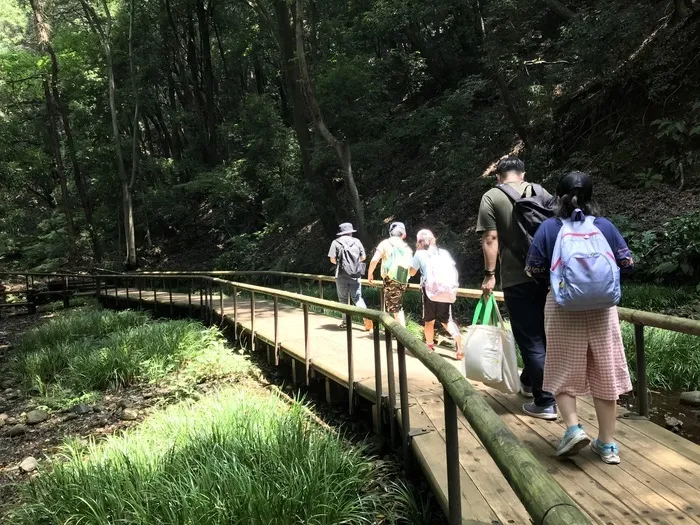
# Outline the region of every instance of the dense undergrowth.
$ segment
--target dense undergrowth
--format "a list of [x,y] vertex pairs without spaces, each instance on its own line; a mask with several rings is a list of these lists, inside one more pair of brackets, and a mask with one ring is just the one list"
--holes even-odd
[[217,392],[197,403],[181,403],[153,416],[136,430],[121,436],[115,436],[102,443],[72,441],[66,445],[63,456],[53,461],[50,467],[24,489],[26,504],[19,510],[12,523],[33,525],[49,523],[103,525],[118,523],[196,523],[200,525],[221,525],[236,523],[255,525],[408,523],[417,515],[406,488],[391,480],[396,476],[386,465],[368,460],[358,448],[350,446],[339,437],[313,424],[298,403],[290,407],[277,398],[242,389]]
[[11,368],[12,372],[26,390],[38,391],[50,405],[107,390],[118,390],[140,382],[160,383],[167,382],[186,389],[204,379],[245,372],[247,363],[236,357],[226,345],[222,335],[214,328],[206,328],[199,323],[187,320],[173,321],[154,321],[144,312],[125,311],[117,312],[99,309],[93,305],[57,313],[50,321],[29,331],[23,338]]
[[[20,502],[9,509],[8,520],[19,525],[73,524],[110,525],[117,523],[172,523],[273,525],[359,523],[424,523],[425,508],[408,487],[396,481],[397,473],[392,465],[366,456],[363,446],[353,445],[341,435],[320,426],[310,418],[302,400],[290,403],[252,383],[238,383],[234,386],[212,386],[204,396],[184,396],[184,401],[153,412],[142,424],[125,432],[101,439],[66,436],[61,451],[42,464],[39,474],[20,487]],[[249,374],[253,365],[245,356],[230,351],[218,330],[190,321],[155,321],[143,312],[104,310],[94,305],[58,313],[23,336],[11,369],[27,390],[37,389],[57,405],[68,403],[70,397],[134,387],[144,382],[183,386],[219,378],[237,379]]]

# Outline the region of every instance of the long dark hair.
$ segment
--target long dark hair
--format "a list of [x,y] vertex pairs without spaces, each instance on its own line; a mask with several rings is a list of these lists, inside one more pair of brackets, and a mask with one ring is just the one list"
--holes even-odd
[[563,177],[557,188],[558,205],[557,216],[561,218],[570,218],[576,209],[581,209],[585,215],[600,216],[600,209],[598,205],[592,197],[592,183],[588,174],[581,172],[572,172]]

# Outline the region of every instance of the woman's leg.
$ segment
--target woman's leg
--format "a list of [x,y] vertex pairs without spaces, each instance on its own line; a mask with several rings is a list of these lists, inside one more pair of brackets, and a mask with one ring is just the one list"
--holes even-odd
[[431,321],[426,321],[424,324],[424,332],[426,343],[429,347],[434,344],[434,325],[435,321],[433,320]]
[[617,405],[615,400],[605,400],[594,397],[594,402],[599,428],[598,441],[604,444],[612,444],[614,441],[614,436],[616,424],[617,410]]
[[576,397],[563,393],[555,395],[557,405],[562,417],[568,428],[578,426],[579,422],[577,414]]
[[456,324],[451,318],[451,313],[450,316],[450,320],[446,323],[442,323],[443,327],[448,331],[454,342],[456,351],[456,358],[461,360],[464,356],[461,346],[461,334],[459,328]]

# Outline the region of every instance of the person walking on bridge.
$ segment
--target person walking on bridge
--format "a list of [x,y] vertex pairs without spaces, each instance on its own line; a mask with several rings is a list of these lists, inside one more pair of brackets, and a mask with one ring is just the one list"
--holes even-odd
[[381,262],[380,272],[383,280],[383,286],[384,308],[386,312],[393,314],[395,318],[402,326],[406,327],[405,314],[403,308],[403,298],[408,285],[410,267],[412,262],[413,252],[405,241],[406,235],[405,225],[401,222],[392,222],[389,228],[389,238],[379,243],[371,260],[368,271],[368,280],[371,285],[374,280],[374,275],[377,265]]
[[461,334],[459,328],[453,320],[451,307],[455,300],[458,287],[458,276],[455,262],[447,251],[438,247],[433,232],[424,228],[417,233],[417,239],[416,252],[413,259],[410,271],[411,277],[420,271],[421,275],[421,291],[425,341],[430,350],[434,350],[434,326],[437,319],[453,338],[456,352],[456,359],[461,360],[464,356],[461,345]]
[[633,269],[632,254],[619,232],[611,222],[601,216],[592,198],[593,188],[590,176],[580,172],[572,172],[562,179],[557,188],[559,206],[557,216],[542,223],[534,238],[526,261],[528,274],[551,286],[545,309],[545,327],[548,346],[544,371],[544,388],[554,393],[567,429],[557,449],[557,456],[571,456],[591,442],[579,422],[576,405],[576,397],[592,395],[599,427],[599,436],[590,443],[592,449],[606,464],[620,463],[619,451],[614,439],[619,395],[632,390],[616,306],[621,296],[620,273]]
[[[332,243],[328,255],[330,262],[336,266],[335,277],[338,299],[340,303],[347,304],[350,297],[354,304],[361,308],[368,308],[362,297],[361,286],[361,279],[364,274],[366,254],[365,249],[360,240],[352,236],[356,231],[351,223],[341,223],[336,238]],[[364,319],[365,330],[370,331],[373,327],[372,319]],[[346,326],[344,319],[340,327]]]
[[501,283],[514,337],[523,359],[524,367],[521,377],[521,393],[526,397],[534,397],[534,401],[523,405],[523,411],[531,416],[547,420],[557,420],[557,411],[555,401],[551,393],[543,390],[542,386],[546,347],[544,323],[544,309],[547,293],[547,287],[537,282],[524,272],[525,260],[529,244],[516,217],[516,202],[522,198],[538,197],[543,207],[554,199],[540,186],[525,182],[525,164],[515,156],[508,156],[499,161],[496,168],[496,177],[499,185],[485,193],[482,198],[479,211],[476,232],[481,234],[485,268],[482,289],[485,296],[491,295],[496,283],[496,266],[499,259]]

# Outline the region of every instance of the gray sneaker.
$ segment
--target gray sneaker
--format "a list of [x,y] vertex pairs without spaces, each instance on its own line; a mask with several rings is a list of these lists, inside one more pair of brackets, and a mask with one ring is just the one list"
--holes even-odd
[[527,403],[522,406],[523,411],[528,415],[540,419],[553,421],[557,419],[557,410],[556,405],[553,405],[545,407],[540,407],[533,403]]
[[601,443],[596,437],[590,444],[590,448],[601,457],[602,461],[606,463],[615,465],[620,463],[619,449],[617,445],[613,443],[611,444],[607,444]]
[[534,397],[531,386],[528,386],[520,382],[520,393],[523,397],[528,398],[532,398]]

